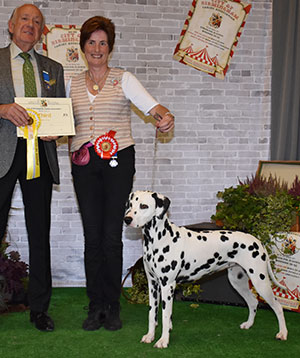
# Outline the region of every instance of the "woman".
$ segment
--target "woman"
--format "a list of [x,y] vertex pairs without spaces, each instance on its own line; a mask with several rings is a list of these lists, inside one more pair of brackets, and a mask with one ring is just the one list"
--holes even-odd
[[162,132],[168,132],[174,128],[174,116],[164,107],[157,103],[146,91],[133,75],[126,71],[108,66],[109,55],[113,49],[115,37],[115,27],[111,20],[98,16],[89,19],[82,25],[80,39],[80,46],[86,58],[88,69],[72,79],[69,85],[70,95],[72,99],[75,119],[76,135],[70,139],[70,149],[72,160],[72,171],[74,186],[78,201],[83,223],[85,242],[85,249],[84,256],[87,285],[87,294],[90,302],[88,316],[83,323],[83,330],[98,330],[102,325],[109,330],[118,330],[123,326],[120,317],[120,305],[119,301],[121,290],[122,266],[122,232],[124,211],[126,202],[132,187],[135,170],[135,161],[134,142],[131,135],[130,110],[131,101],[145,113],[150,113],[157,120],[157,127]]

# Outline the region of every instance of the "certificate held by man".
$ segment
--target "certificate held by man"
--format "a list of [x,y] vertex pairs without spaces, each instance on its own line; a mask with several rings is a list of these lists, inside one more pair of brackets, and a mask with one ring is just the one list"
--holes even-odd
[[30,122],[26,127],[17,127],[17,136],[27,138],[29,133],[33,130],[37,135],[38,137],[45,136],[65,136],[74,135],[75,133],[74,121],[72,107],[72,103],[70,98],[56,98],[20,97],[16,97],[14,101],[26,109],[30,117]]

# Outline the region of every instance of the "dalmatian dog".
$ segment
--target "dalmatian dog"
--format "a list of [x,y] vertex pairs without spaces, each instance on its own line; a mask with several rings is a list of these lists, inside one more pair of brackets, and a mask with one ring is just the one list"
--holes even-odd
[[172,311],[174,291],[177,283],[199,280],[202,276],[224,269],[228,269],[228,277],[231,284],[245,300],[249,309],[248,320],[240,325],[240,329],[249,329],[254,323],[258,302],[249,287],[249,277],[259,295],[270,305],[278,319],[279,331],[275,338],[279,340],[287,340],[287,330],[282,307],[272,293],[270,278],[278,286],[283,288],[276,279],[272,271],[267,253],[260,241],[250,234],[225,230],[195,232],[182,227],[178,227],[169,221],[167,213],[170,203],[168,198],[158,193],[147,191],[137,191],[130,194],[127,204],[124,220],[126,225],[137,228],[142,228],[143,234],[143,260],[149,288],[149,320],[148,333],[142,337],[141,342],[150,343],[155,339],[155,328],[157,324],[160,299],[162,306],[162,335],[154,346],[158,348],[166,348],[169,343],[169,333],[172,328]]

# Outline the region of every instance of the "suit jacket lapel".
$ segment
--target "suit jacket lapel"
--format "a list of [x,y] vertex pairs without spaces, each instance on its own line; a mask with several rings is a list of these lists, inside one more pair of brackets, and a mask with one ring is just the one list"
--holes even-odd
[[45,82],[42,74],[45,69],[45,68],[44,64],[42,60],[42,56],[39,56],[40,55],[35,52],[35,55],[37,63],[38,68],[39,76],[41,87],[41,97],[46,97],[47,94]]
[[9,94],[13,99],[15,97],[15,93],[14,88],[12,76],[11,65],[10,46],[9,46],[4,49],[3,50],[3,61],[1,64],[1,74],[2,72],[1,78],[2,88],[6,88]]

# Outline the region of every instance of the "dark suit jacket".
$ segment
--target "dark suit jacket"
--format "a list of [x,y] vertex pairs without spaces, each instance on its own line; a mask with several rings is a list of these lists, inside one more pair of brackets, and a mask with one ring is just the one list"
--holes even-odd
[[[35,52],[41,85],[41,97],[65,97],[65,86],[64,82],[63,69],[62,65],[51,59],[41,55]],[[0,178],[6,175],[12,164],[16,149],[17,143],[16,126],[7,120],[0,117]],[[13,103],[15,95],[12,77],[9,45],[8,47],[0,49],[0,104],[6,104]],[[44,145],[48,162],[53,178],[54,183],[59,184],[59,169],[55,141],[47,142],[45,140]],[[51,80],[57,81],[48,88],[47,88],[42,75],[43,70],[48,72]]]

